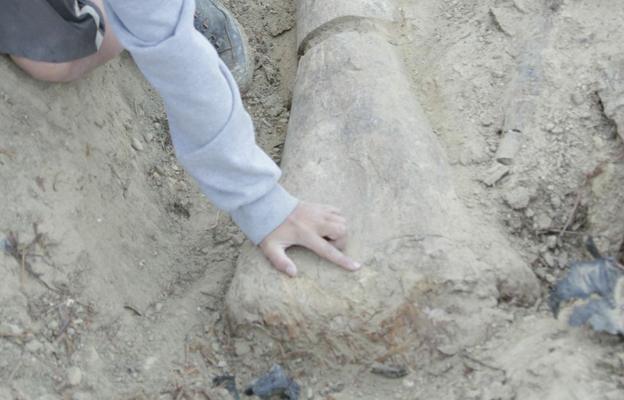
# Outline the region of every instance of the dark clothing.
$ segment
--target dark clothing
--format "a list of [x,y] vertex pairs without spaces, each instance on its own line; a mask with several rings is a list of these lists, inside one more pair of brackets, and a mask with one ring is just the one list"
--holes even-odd
[[60,62],[70,61],[93,54],[98,50],[103,38],[104,30],[104,22],[101,11],[95,4],[87,0],[3,0],[0,6],[0,53],[8,54],[22,57],[37,61]]

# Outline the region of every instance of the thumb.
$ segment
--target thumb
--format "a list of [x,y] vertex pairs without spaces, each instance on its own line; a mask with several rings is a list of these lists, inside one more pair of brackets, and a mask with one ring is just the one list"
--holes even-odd
[[291,277],[295,277],[297,273],[297,268],[293,261],[286,255],[285,248],[278,245],[270,245],[263,249],[263,251],[268,260],[270,261],[274,268],[290,276]]

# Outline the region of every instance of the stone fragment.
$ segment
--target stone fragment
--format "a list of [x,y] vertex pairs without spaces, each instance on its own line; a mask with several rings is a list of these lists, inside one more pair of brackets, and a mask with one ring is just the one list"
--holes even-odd
[[542,255],[544,261],[550,268],[554,268],[556,264],[555,258],[551,252],[547,252]]
[[143,150],[143,146],[141,143],[137,138],[133,138],[131,144],[132,148],[138,152]]
[[340,24],[350,21],[354,21],[370,19],[390,22],[398,20],[398,11],[391,0],[343,0],[339,1],[331,0],[297,0],[297,44],[300,51],[304,47],[306,42],[322,31],[331,29],[337,26],[340,32]]
[[414,380],[409,379],[405,378],[406,379],[403,379],[402,383],[405,388],[412,388],[416,385],[415,384]]
[[77,386],[81,383],[82,379],[82,372],[80,368],[75,366],[73,366],[68,369],[67,374],[68,383],[72,386]]
[[49,321],[47,325],[48,329],[49,329],[54,332],[58,329],[59,325],[57,320],[55,319],[53,319]]
[[243,357],[248,354],[251,350],[249,343],[243,340],[237,340],[234,342],[234,346],[235,354],[239,357]]
[[509,173],[510,169],[509,167],[496,162],[485,172],[485,174],[479,179],[487,186],[493,186],[504,177]]
[[499,144],[496,154],[496,160],[500,163],[506,165],[512,164],[515,157],[521,147],[524,138],[522,132],[514,129],[510,129],[505,132]]
[[158,359],[157,357],[153,356],[148,356],[143,363],[143,370],[147,372],[148,371],[157,363]]
[[558,236],[556,235],[549,235],[548,237],[547,235],[545,242],[546,242],[546,246],[550,249],[554,249],[557,245],[558,241]]
[[534,221],[534,228],[537,230],[546,230],[552,227],[552,219],[546,214],[542,212],[537,214]]
[[562,205],[561,200],[556,194],[552,194],[550,198],[551,203],[554,209],[559,209],[561,206]]
[[525,209],[529,205],[530,199],[530,194],[529,190],[523,187],[517,187],[504,194],[504,200],[509,206],[515,210],[520,210]]
[[584,103],[585,99],[582,93],[576,91],[571,94],[571,100],[574,105],[578,106]]
[[504,239],[481,220],[472,220],[456,194],[449,166],[442,149],[411,89],[400,57],[382,35],[373,33],[343,32],[331,36],[310,49],[300,61],[287,139],[282,161],[285,187],[292,193],[309,201],[333,204],[343,210],[350,223],[351,234],[347,253],[363,263],[364,268],[356,273],[349,273],[304,250],[288,251],[299,268],[298,278],[291,279],[272,268],[256,247],[247,244],[242,250],[226,300],[227,324],[236,336],[245,336],[251,331],[260,337],[269,332],[286,349],[303,349],[346,361],[373,360],[398,344],[417,337],[433,345],[441,343],[469,346],[481,340],[486,335],[488,311],[498,300],[532,303],[538,293],[537,279]]
[[371,368],[371,373],[391,379],[396,379],[401,378],[407,376],[408,372],[407,367],[400,365],[389,365],[378,363],[374,363]]

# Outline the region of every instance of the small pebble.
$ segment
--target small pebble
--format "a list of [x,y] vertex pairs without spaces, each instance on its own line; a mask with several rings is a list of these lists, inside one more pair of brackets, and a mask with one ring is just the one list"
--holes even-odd
[[558,237],[555,235],[551,235],[546,237],[546,246],[550,249],[554,249],[557,245],[558,241]]
[[251,350],[250,344],[246,342],[241,340],[237,340],[236,342],[235,340],[234,347],[235,353],[238,357],[242,357],[248,354]]
[[560,198],[556,195],[552,195],[551,198],[551,203],[555,209],[557,209],[561,206],[561,202]]
[[542,214],[537,215],[535,219],[534,224],[535,229],[540,230],[546,230],[552,227],[552,219],[547,215],[542,213]]
[[553,268],[555,265],[556,264],[555,261],[553,254],[549,252],[547,252],[542,255],[544,261],[549,267]]
[[415,383],[413,380],[408,379],[404,379],[402,382],[404,387],[409,388],[410,388],[414,387]]
[[153,357],[149,357],[144,361],[143,365],[143,369],[144,371],[148,371],[155,365],[158,360],[157,357],[155,357],[151,356]]
[[507,204],[512,208],[516,210],[520,210],[525,209],[528,205],[530,201],[530,194],[529,190],[523,187],[518,187],[504,194],[504,199]]
[[154,173],[161,176],[165,176],[165,174],[161,166],[155,165],[153,168]]
[[573,103],[573,104],[578,105],[576,106],[583,104],[584,100],[584,99],[583,95],[579,92],[575,92],[571,95],[571,99]]
[[140,141],[136,138],[133,138],[131,144],[132,148],[138,152],[143,150],[143,146]]
[[67,375],[68,383],[72,386],[78,386],[80,383],[82,379],[82,372],[79,367],[73,366],[68,369]]

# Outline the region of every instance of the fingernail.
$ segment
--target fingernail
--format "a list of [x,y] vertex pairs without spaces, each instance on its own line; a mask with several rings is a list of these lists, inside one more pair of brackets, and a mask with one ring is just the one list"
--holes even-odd
[[361,268],[362,267],[361,263],[357,262],[353,262],[354,271],[355,270],[357,270]]
[[296,272],[296,267],[293,265],[289,265],[286,270],[287,274],[291,276],[295,276],[297,271]]

